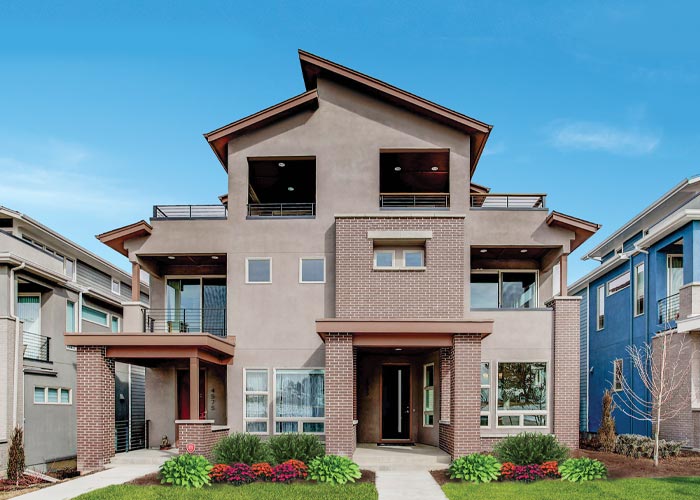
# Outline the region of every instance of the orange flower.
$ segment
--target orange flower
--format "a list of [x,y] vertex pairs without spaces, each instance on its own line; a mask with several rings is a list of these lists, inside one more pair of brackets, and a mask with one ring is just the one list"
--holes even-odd
[[257,463],[252,465],[253,472],[258,479],[264,481],[270,481],[273,475],[271,464],[267,463]]

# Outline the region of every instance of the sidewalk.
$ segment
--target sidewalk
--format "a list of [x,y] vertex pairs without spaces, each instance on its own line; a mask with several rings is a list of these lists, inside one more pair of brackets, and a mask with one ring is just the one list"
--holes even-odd
[[376,474],[376,485],[379,495],[379,500],[448,500],[442,490],[429,472],[425,471],[391,472],[389,471],[378,471]]

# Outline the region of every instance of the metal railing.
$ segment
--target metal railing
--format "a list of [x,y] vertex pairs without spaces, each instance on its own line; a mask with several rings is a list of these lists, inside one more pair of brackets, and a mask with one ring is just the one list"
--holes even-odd
[[679,295],[678,293],[664,298],[658,301],[658,324],[666,324],[679,319],[679,308],[680,304],[679,299]]
[[196,219],[200,218],[207,219],[222,219],[227,217],[227,208],[223,205],[157,205],[153,206],[153,219]]
[[115,422],[115,452],[120,453],[138,449],[142,449],[146,447],[146,421],[138,421],[120,420]]
[[470,196],[470,204],[471,208],[488,209],[541,209],[545,208],[546,194],[505,194],[483,193],[472,193]]
[[380,193],[379,198],[379,202],[380,208],[448,208],[450,205],[450,197],[449,193]]
[[27,360],[39,361],[46,362],[50,362],[50,338],[42,335],[24,331],[23,336],[24,354],[23,358]]
[[144,331],[151,333],[192,333],[196,332],[207,333],[222,337],[226,337],[226,309],[222,308],[220,309],[156,309],[144,310]]
[[310,217],[315,216],[316,207],[316,203],[250,203],[248,206],[248,217]]

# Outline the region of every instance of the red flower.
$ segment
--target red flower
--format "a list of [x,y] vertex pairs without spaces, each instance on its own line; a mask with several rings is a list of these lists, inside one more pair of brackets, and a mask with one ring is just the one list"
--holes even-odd
[[292,466],[296,471],[298,478],[305,479],[308,475],[308,468],[306,464],[302,461],[294,459],[291,459],[283,463],[288,464]]
[[209,473],[209,477],[211,478],[212,482],[217,483],[226,482],[226,473],[229,466],[226,464],[215,464]]
[[283,483],[289,483],[298,477],[297,469],[292,465],[288,463],[282,463],[272,468],[273,477],[272,478],[272,482]]
[[522,466],[515,466],[514,479],[518,481],[531,482],[546,477],[540,465],[534,464]]
[[255,481],[256,477],[252,469],[249,465],[241,463],[237,463],[228,467],[225,472],[226,482],[236,485],[241,485],[250,483]]
[[558,465],[556,461],[549,461],[542,463],[541,468],[542,472],[548,477],[555,478],[560,477],[558,470]]

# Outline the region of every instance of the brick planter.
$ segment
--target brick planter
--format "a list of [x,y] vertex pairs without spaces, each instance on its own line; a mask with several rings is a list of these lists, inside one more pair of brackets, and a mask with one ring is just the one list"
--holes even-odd
[[189,453],[205,456],[209,461],[213,460],[212,451],[215,444],[221,439],[229,435],[229,428],[222,426],[213,426],[214,420],[176,420],[175,422],[178,427],[179,438],[178,447],[180,454]]

